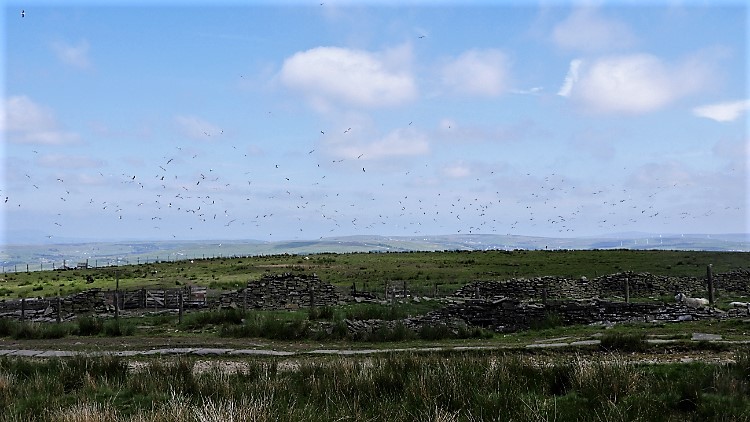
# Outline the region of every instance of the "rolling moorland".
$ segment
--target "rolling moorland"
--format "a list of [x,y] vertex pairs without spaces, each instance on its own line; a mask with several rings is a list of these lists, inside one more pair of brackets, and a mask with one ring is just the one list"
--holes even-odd
[[7,244],[0,251],[0,263],[3,271],[25,270],[27,264],[30,271],[58,268],[66,264],[71,266],[88,261],[89,265],[96,266],[215,257],[287,254],[308,254],[331,253],[478,250],[542,250],[557,249],[580,250],[604,249],[662,250],[729,251],[750,251],[750,234],[697,234],[663,235],[643,233],[623,233],[597,237],[559,238],[502,235],[455,235],[408,237],[402,236],[355,236],[274,242],[225,240],[205,241],[146,241],[90,242],[79,239],[71,239],[67,242],[50,244]]
[[[337,329],[344,319],[396,319],[425,313],[443,305],[434,300],[420,303],[351,304],[333,308],[287,311],[190,311],[179,322],[174,312],[101,320],[86,316],[58,324],[21,323],[0,319],[0,351],[17,349],[76,350],[83,354],[65,358],[0,357],[0,403],[5,410],[0,420],[132,421],[277,420],[432,420],[437,421],[540,420],[747,420],[750,413],[750,323],[744,320],[602,326],[561,326],[552,317],[528,331],[506,334],[474,329],[456,333],[437,330],[410,332],[399,326],[364,338],[352,338]],[[710,263],[715,274],[748,267],[750,252],[618,250],[474,250],[439,252],[276,254],[258,256],[186,257],[182,260],[151,260],[101,268],[5,272],[0,292],[5,298],[66,295],[92,288],[128,290],[149,287],[205,286],[214,294],[237,289],[266,275],[283,273],[314,274],[345,292],[354,284],[360,289],[379,291],[384,280],[409,283],[410,290],[427,295],[437,286],[438,296],[449,295],[467,282],[553,275],[590,278],[624,271],[703,278]],[[139,357],[95,356],[86,353],[149,350],[162,347],[222,347],[296,352],[294,356],[246,356],[144,355]],[[549,349],[530,346],[582,340],[589,345]],[[320,354],[318,349],[353,350],[366,353],[350,355]],[[722,342],[693,341],[696,332],[722,337]],[[327,335],[309,329],[319,320],[333,328]],[[718,296],[720,307],[738,298]],[[667,298],[632,298],[636,300],[671,300]]]

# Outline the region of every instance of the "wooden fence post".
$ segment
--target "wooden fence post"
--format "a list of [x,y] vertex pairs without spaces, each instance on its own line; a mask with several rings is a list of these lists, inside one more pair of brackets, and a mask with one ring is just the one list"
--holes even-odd
[[628,303],[630,302],[630,293],[629,278],[626,277],[625,280],[625,302]]
[[61,323],[62,317],[61,318],[61,313],[62,309],[61,308],[62,302],[60,297],[58,296],[56,300],[57,304],[56,321],[58,324]]
[[180,324],[182,323],[183,319],[183,308],[184,302],[183,297],[183,293],[181,290],[178,294],[178,301],[179,311],[178,316],[179,314],[178,320]]
[[115,316],[115,320],[118,320],[119,318],[119,295],[118,291],[116,291],[114,292],[114,296]]
[[26,298],[22,298],[21,301],[21,321],[25,321],[26,300]]
[[713,306],[715,299],[714,286],[712,272],[712,264],[708,264],[707,269],[707,275],[708,295],[709,303]]

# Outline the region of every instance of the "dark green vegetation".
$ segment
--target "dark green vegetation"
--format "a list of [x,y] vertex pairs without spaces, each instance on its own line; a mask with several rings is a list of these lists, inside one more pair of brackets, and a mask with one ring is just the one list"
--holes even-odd
[[[441,306],[437,301],[418,304],[399,304],[391,306],[372,304],[354,304],[337,307],[320,307],[295,312],[281,311],[244,311],[240,309],[226,309],[186,313],[180,324],[177,316],[113,318],[99,318],[91,316],[77,317],[74,322],[48,323],[21,322],[12,319],[0,318],[0,337],[8,337],[17,340],[58,339],[68,337],[114,337],[140,335],[165,337],[190,336],[204,338],[259,338],[273,340],[298,340],[366,342],[388,342],[409,340],[484,339],[493,337],[492,332],[474,327],[464,326],[452,329],[442,324],[427,326],[417,330],[409,329],[397,320],[422,314]],[[396,322],[390,326],[381,328],[369,333],[354,335],[348,332],[344,319],[359,320],[379,319]]]
[[17,358],[0,358],[0,420],[137,421],[192,421],[211,420],[298,421],[364,420],[381,421],[408,420],[461,421],[505,420],[611,421],[615,420],[694,421],[748,420],[750,413],[750,353],[744,349],[735,354],[733,363],[641,365],[629,363],[620,355],[546,357],[538,355],[510,355],[500,352],[446,352],[385,354],[368,357],[282,359],[274,358],[233,361],[213,361],[210,365],[187,358],[128,361],[115,357],[32,360]]
[[[750,322],[738,320],[653,324],[620,324],[608,330],[601,326],[562,326],[560,317],[551,312],[526,332],[499,335],[471,327],[430,326],[411,331],[400,319],[424,314],[442,305],[438,300],[416,303],[358,304],[287,311],[246,311],[234,309],[186,312],[180,323],[176,314],[108,318],[80,317],[72,322],[37,324],[0,319],[0,342],[12,343],[12,348],[57,348],[67,343],[77,350],[141,350],[168,345],[246,348],[251,347],[302,352],[323,348],[376,349],[446,346],[483,346],[491,349],[447,352],[384,352],[368,356],[322,357],[310,352],[285,358],[273,357],[199,360],[188,357],[126,360],[116,357],[49,359],[0,358],[0,421],[23,420],[107,421],[300,420],[423,420],[446,421],[516,420],[600,421],[623,420],[683,421],[688,420],[750,420],[750,350],[737,343],[691,342],[692,332],[720,334],[724,340],[738,341],[750,339]],[[418,295],[447,294],[472,281],[553,275],[594,277],[623,271],[646,272],[659,275],[704,277],[709,263],[716,274],[748,266],[750,253],[615,250],[611,251],[547,251],[360,254],[283,255],[170,262],[95,269],[4,274],[6,296],[53,296],[96,287],[112,289],[117,279],[121,289],[199,285],[218,291],[240,288],[266,274],[289,272],[315,274],[345,291],[352,286],[382,294],[383,282],[408,282],[410,290]],[[670,356],[682,353],[718,355],[728,363],[638,364],[627,361],[642,356]],[[349,334],[345,320],[390,320],[389,324],[364,335]],[[561,341],[599,339],[601,344],[550,350],[526,347]],[[654,344],[654,338],[672,342]]]
[[134,289],[144,287],[172,288],[187,285],[205,286],[215,290],[237,289],[264,275],[286,272],[316,274],[323,280],[348,290],[354,283],[359,290],[382,291],[384,281],[398,282],[407,281],[410,290],[419,295],[432,295],[437,287],[438,296],[448,294],[467,283],[477,280],[501,280],[517,277],[558,276],[577,277],[593,277],[626,271],[647,272],[658,275],[704,277],[707,264],[712,264],[715,273],[746,267],[750,261],[750,252],[656,251],[630,250],[562,251],[507,251],[431,252],[325,254],[304,256],[289,255],[256,256],[252,257],[201,259],[79,270],[5,273],[0,295],[8,297],[26,297],[66,295],[91,288],[114,289],[117,282],[122,289]]

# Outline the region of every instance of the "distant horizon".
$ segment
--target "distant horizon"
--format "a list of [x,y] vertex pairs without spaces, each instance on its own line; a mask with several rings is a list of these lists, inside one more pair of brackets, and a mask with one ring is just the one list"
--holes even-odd
[[373,238],[388,239],[426,239],[482,237],[544,239],[576,240],[591,239],[622,239],[657,238],[674,239],[684,237],[693,239],[706,238],[712,238],[719,239],[736,237],[750,242],[750,232],[746,233],[660,233],[634,232],[621,232],[603,233],[594,235],[566,236],[543,236],[515,234],[465,233],[466,234],[455,233],[406,235],[370,234],[355,234],[319,237],[315,239],[290,239],[268,240],[245,238],[217,238],[195,239],[147,239],[125,238],[97,239],[73,238],[63,239],[57,243],[48,238],[46,242],[37,243],[17,241],[5,243],[5,247],[20,246],[32,246],[82,244],[115,244],[122,243],[127,244],[150,243],[204,243],[226,242],[269,244],[276,243],[311,242],[322,242],[341,239]]

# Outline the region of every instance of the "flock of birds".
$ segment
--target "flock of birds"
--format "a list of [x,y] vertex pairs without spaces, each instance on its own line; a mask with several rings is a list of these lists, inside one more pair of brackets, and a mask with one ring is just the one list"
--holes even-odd
[[[242,154],[243,147],[217,141],[210,152],[187,146],[173,145],[170,153],[154,159],[146,170],[105,173],[97,170],[86,173],[23,173],[22,191],[42,193],[55,192],[55,199],[47,205],[58,210],[57,219],[45,228],[47,238],[75,235],[78,225],[68,223],[71,214],[85,214],[110,224],[125,224],[129,233],[149,238],[195,238],[200,232],[204,237],[223,238],[227,237],[304,239],[351,234],[380,234],[425,235],[447,233],[524,234],[540,230],[567,235],[574,234],[579,227],[595,224],[602,232],[631,229],[647,219],[674,218],[662,216],[658,198],[678,189],[677,184],[657,187],[645,197],[633,198],[632,192],[612,185],[591,189],[591,184],[582,187],[554,172],[542,175],[527,173],[509,177],[490,170],[441,188],[430,185],[438,169],[430,168],[430,163],[414,164],[398,173],[381,168],[372,160],[373,171],[368,171],[366,152],[350,158],[329,156],[315,148],[298,152],[296,158],[277,162]],[[249,171],[232,170],[227,157],[247,159]],[[683,210],[678,217],[683,219],[711,216],[713,209],[698,215]],[[4,204],[22,209],[23,204],[6,195]],[[206,130],[205,137],[222,138],[223,130],[213,133]],[[351,137],[355,131],[348,126],[342,133]],[[99,196],[102,188],[110,191],[105,200]],[[33,148],[31,161],[43,154]],[[320,130],[320,138],[326,137],[326,130]]]
[[[437,188],[432,184],[439,169],[413,163],[399,174],[384,170],[363,153],[349,158],[330,156],[313,149],[298,153],[297,159],[259,165],[256,157],[251,171],[239,172],[226,166],[226,157],[239,158],[243,146],[229,145],[224,156],[214,159],[190,147],[175,145],[171,153],[151,162],[149,170],[87,173],[35,173],[28,167],[18,188],[27,194],[18,196],[27,200],[37,192],[47,207],[59,210],[56,220],[39,228],[47,231],[46,237],[73,236],[80,224],[68,224],[70,215],[81,214],[107,222],[127,224],[130,233],[152,238],[157,231],[162,238],[194,237],[189,232],[212,233],[214,238],[231,237],[261,238],[276,236],[302,238],[343,234],[417,234],[466,233],[526,234],[532,232],[574,233],[581,227],[597,227],[600,232],[635,229],[646,219],[700,218],[712,216],[712,208],[698,214],[688,211],[663,213],[660,204],[669,203],[668,194],[679,191],[680,185],[664,183],[644,196],[615,185],[599,186],[589,181],[577,184],[554,172],[548,174],[520,173],[512,175],[480,170],[472,171],[473,180],[466,179],[447,187]],[[5,205],[23,213],[24,204],[9,194],[4,196]],[[224,137],[224,130],[206,129],[202,134],[213,139]],[[33,149],[29,161],[33,163],[46,152]],[[341,127],[343,135],[356,136],[352,127]],[[110,191],[105,200],[97,194],[100,186]],[[56,192],[56,197],[50,204],[49,191]],[[326,137],[326,130],[320,130],[320,137]],[[367,161],[376,167],[369,170]]]

